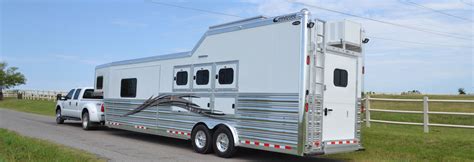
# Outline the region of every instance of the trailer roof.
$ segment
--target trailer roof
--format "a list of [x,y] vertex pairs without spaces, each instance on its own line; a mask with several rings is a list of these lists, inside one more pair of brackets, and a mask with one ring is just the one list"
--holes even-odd
[[296,16],[303,13],[309,11],[306,9],[304,9],[299,12],[278,16],[269,18],[262,16],[258,16],[239,20],[209,27],[209,28],[206,32],[201,38],[191,51],[185,52],[167,54],[149,57],[135,59],[119,61],[108,63],[96,66],[96,69],[106,68],[112,66],[132,64],[148,62],[163,60],[181,58],[188,57],[192,56],[195,51],[200,45],[207,36],[239,30],[257,27],[260,26],[272,24],[276,23],[278,18],[284,18],[290,16]]

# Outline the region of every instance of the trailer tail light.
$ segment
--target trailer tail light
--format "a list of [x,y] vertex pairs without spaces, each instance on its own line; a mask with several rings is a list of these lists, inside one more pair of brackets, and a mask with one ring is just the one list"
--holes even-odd
[[307,103],[305,103],[305,112],[309,112],[308,111],[309,104]]
[[307,55],[306,62],[307,65],[311,64],[310,63],[310,57],[311,56]]
[[361,104],[361,110],[360,108],[361,113],[364,113],[365,112],[365,108],[364,104]]
[[101,112],[104,112],[104,104],[102,104],[101,107]]

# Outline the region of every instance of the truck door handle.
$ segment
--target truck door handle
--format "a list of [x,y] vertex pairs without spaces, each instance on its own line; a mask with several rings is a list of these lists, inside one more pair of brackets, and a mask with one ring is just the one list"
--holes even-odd
[[331,109],[325,108],[324,111],[324,115],[327,116],[328,111],[333,111],[333,109]]
[[78,102],[76,102],[76,106],[78,106]]
[[69,102],[70,107],[71,106],[71,102]]

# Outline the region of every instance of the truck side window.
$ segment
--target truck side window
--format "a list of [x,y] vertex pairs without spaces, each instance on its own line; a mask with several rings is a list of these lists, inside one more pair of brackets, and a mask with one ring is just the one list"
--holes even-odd
[[188,72],[186,71],[179,71],[181,72],[177,72],[176,77],[176,85],[187,85],[188,79]]
[[102,89],[103,87],[103,76],[98,76],[96,80],[96,89]]
[[75,89],[71,89],[66,96],[67,99],[72,99]]
[[340,69],[335,69],[334,72],[334,76],[333,81],[335,86],[340,87],[347,87],[348,79],[348,72],[346,70]]
[[219,84],[232,84],[234,79],[234,72],[233,68],[223,68],[219,70],[218,77],[219,77],[218,80]]
[[137,83],[137,79],[135,78],[129,78],[125,79],[122,79],[121,82],[121,87],[120,96],[123,97],[132,97],[132,98],[136,97]]
[[74,95],[74,100],[77,100],[79,96],[80,92],[81,94],[81,89],[77,89]]
[[209,70],[198,70],[196,74],[196,84],[199,85],[207,85],[209,82]]

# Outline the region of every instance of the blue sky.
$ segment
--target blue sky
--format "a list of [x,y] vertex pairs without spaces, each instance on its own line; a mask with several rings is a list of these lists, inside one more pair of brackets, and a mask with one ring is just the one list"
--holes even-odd
[[[236,18],[159,5],[145,1],[122,1],[74,0],[68,1],[52,0],[32,1],[16,0],[0,0],[0,60],[7,61],[10,65],[19,67],[28,79],[27,84],[15,88],[26,89],[65,90],[75,86],[92,86],[95,66],[109,62],[190,50],[206,30],[208,26],[235,20]],[[347,19],[362,23],[371,41],[366,47],[366,90],[380,92],[398,92],[416,89],[426,93],[456,93],[457,89],[463,87],[470,93],[474,93],[474,44],[473,40],[474,30],[473,22],[459,19],[403,3],[406,0],[359,0],[355,1],[343,0],[299,0],[297,1],[391,22],[450,33],[466,39],[458,39],[420,32],[320,10],[308,7],[314,15],[322,19],[333,21]],[[216,0],[196,1],[177,0],[175,1],[159,1],[177,5],[198,8],[247,17],[259,15],[273,16],[298,11],[304,6],[290,3],[284,0],[245,0],[223,1]],[[428,1],[412,0],[412,1],[437,10],[470,20],[474,20],[474,2],[467,0],[438,0]],[[386,40],[391,39],[443,45],[425,45]]]

